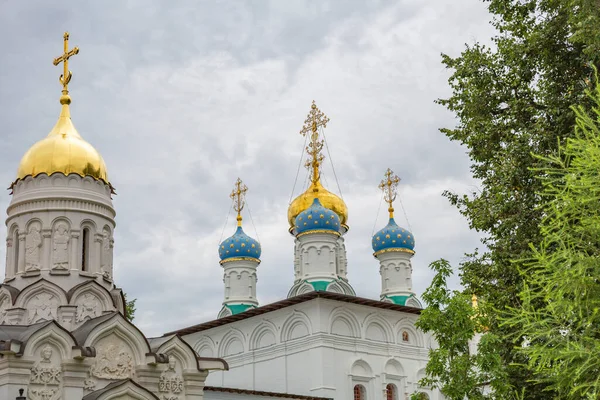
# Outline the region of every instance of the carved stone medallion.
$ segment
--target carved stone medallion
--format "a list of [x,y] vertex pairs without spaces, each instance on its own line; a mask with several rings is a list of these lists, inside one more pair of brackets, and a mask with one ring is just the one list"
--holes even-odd
[[57,309],[59,301],[54,295],[50,293],[43,292],[33,297],[26,306],[29,316],[29,323],[35,323],[44,320],[57,320]]
[[56,400],[60,399],[61,371],[60,367],[53,365],[51,360],[53,351],[51,347],[47,345],[40,352],[41,360],[36,363],[31,369],[29,382],[28,395],[30,400]]
[[181,376],[177,373],[176,368],[176,362],[175,357],[169,356],[169,362],[168,369],[164,371],[161,375],[159,379],[159,392],[161,395],[161,400],[179,400],[183,390],[183,380]]
[[99,349],[96,357],[96,361],[90,370],[92,376],[102,379],[121,379],[132,378],[135,373],[133,359],[123,346],[115,343],[108,343]]
[[91,319],[96,317],[100,315],[100,303],[96,296],[87,292],[77,303],[78,303],[76,322],[82,322],[87,319]]

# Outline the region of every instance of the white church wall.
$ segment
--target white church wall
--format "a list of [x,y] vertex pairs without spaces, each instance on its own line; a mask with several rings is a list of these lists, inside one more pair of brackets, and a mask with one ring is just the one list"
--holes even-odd
[[[352,398],[354,385],[359,383],[365,387],[366,400],[385,400],[385,390],[388,382],[396,386],[398,400],[402,400],[415,391],[420,390],[417,385],[418,373],[426,365],[431,338],[413,327],[418,315],[328,299],[316,298],[305,302],[185,336],[186,340],[197,350],[222,356],[229,364],[231,371],[209,375],[206,385],[265,391],[280,391],[299,395],[325,397],[346,400]],[[236,354],[230,354],[225,350],[233,336],[239,341]],[[438,398],[436,393],[424,390],[434,400]]]

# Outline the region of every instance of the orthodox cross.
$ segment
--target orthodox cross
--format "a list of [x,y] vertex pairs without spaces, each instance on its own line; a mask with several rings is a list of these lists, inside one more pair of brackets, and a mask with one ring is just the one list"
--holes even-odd
[[[305,166],[310,169],[312,169],[312,183],[316,184],[320,177],[319,168],[324,158],[324,157],[321,153],[323,146],[323,140],[319,140],[318,128],[321,127],[325,128],[330,119],[320,110],[317,107],[314,100],[313,100],[310,111],[300,132],[305,137],[309,132],[311,133],[310,142],[306,149],[307,152],[311,158],[306,162]],[[317,186],[313,187],[317,191]]]
[[388,210],[390,214],[390,218],[393,218],[393,214],[394,210],[393,205],[393,201],[395,200],[397,193],[397,187],[400,181],[400,178],[394,174],[392,170],[388,168],[385,174],[385,178],[380,182],[379,188],[383,191],[384,195],[384,199],[389,205]]
[[64,54],[58,57],[53,60],[53,64],[56,66],[62,62],[63,63],[64,71],[59,80],[63,87],[63,94],[66,95],[68,94],[68,85],[72,77],[72,73],[68,68],[68,62],[69,58],[79,53],[79,48],[75,47],[69,51],[68,47],[69,33],[65,32],[63,36],[64,40]]
[[233,207],[237,214],[237,218],[238,226],[241,226],[242,219],[241,212],[244,207],[245,203],[245,194],[249,188],[245,185],[240,178],[238,178],[234,186],[234,190],[231,192],[230,197],[233,201]]

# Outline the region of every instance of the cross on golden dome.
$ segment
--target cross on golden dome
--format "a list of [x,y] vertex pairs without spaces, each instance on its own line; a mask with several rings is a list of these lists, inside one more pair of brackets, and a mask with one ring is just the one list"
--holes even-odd
[[395,200],[397,193],[397,187],[400,181],[400,178],[394,174],[392,170],[388,168],[384,176],[386,177],[380,182],[379,188],[383,191],[384,195],[384,200],[388,203],[389,207],[388,210],[390,214],[390,218],[393,218],[393,214],[394,210],[393,205],[393,201]]
[[238,226],[241,226],[242,220],[241,212],[244,207],[245,203],[245,195],[248,189],[246,185],[242,181],[239,177],[234,186],[234,190],[231,192],[230,197],[233,201],[233,207],[237,214],[237,218]]
[[79,48],[75,47],[69,51],[68,45],[69,37],[69,33],[65,32],[63,36],[64,44],[64,53],[58,57],[53,60],[53,64],[56,66],[62,62],[64,67],[63,73],[60,77],[59,80],[63,87],[63,95],[67,96],[68,92],[68,85],[72,77],[72,72],[68,68],[68,64],[69,58],[79,53]]
[[[300,132],[305,137],[309,132],[311,133],[310,142],[306,149],[307,152],[311,158],[306,162],[305,166],[310,169],[312,169],[312,175],[311,182],[316,185],[320,178],[319,168],[324,158],[324,157],[321,153],[323,146],[323,140],[319,140],[318,128],[321,127],[325,128],[330,119],[316,106],[314,99],[310,111]],[[318,191],[318,186],[314,185],[314,189],[316,191]]]

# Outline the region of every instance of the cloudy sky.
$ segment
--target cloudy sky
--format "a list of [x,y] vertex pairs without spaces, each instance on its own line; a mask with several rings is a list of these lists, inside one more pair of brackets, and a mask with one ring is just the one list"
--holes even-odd
[[[427,265],[442,256],[458,264],[463,254],[477,248],[479,237],[441,194],[446,189],[464,193],[475,188],[464,149],[449,140],[437,129],[454,126],[454,116],[433,101],[449,94],[446,71],[440,61],[440,53],[458,55],[466,43],[488,40],[492,33],[484,3],[478,0],[326,1],[322,0],[222,1],[127,1],[97,2],[1,0],[0,5],[0,120],[3,144],[0,148],[0,180],[6,187],[14,180],[19,160],[26,150],[49,132],[58,117],[61,68],[52,66],[52,59],[62,53],[62,33],[71,32],[71,45],[80,47],[80,53],[71,61],[72,118],[79,132],[103,154],[111,183],[116,187],[115,280],[137,303],[136,324],[149,336],[215,318],[223,298],[222,272],[217,255],[218,242],[236,229],[233,214],[227,221],[232,186],[238,175],[246,182],[253,224],[245,213],[245,232],[260,239],[264,251],[259,269],[258,295],[261,305],[284,298],[293,281],[293,239],[288,233],[287,212],[304,140],[298,133],[313,100],[332,119],[325,132],[329,146],[324,173],[326,188],[338,192],[330,161],[334,164],[342,195],[349,208],[350,231],[346,236],[350,280],[360,297],[378,298],[380,284],[377,261],[373,258],[370,243],[372,231],[385,225],[387,216],[377,186],[388,166],[401,177],[400,196],[409,222],[397,204],[397,222],[413,229],[417,253],[413,260],[415,290],[421,295],[432,277]],[[307,171],[302,167],[293,197],[302,192]],[[7,190],[0,198],[0,208],[5,209],[11,199]]]

